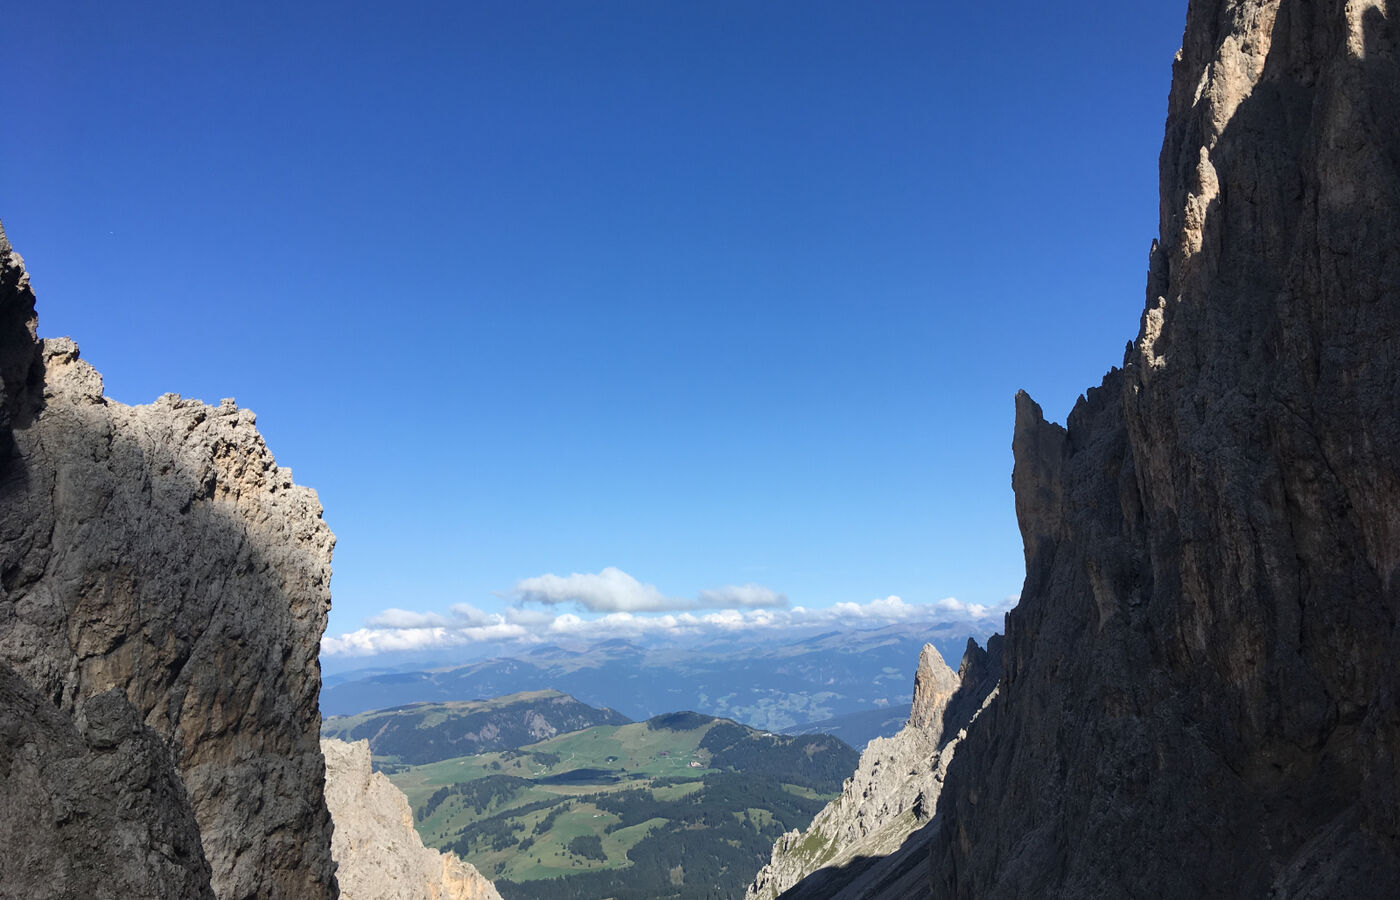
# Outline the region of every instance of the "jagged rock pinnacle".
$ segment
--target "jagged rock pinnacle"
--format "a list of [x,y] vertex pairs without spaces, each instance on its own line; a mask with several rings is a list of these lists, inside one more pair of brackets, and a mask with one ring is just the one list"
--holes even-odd
[[926,729],[936,726],[941,728],[943,714],[949,700],[959,685],[959,679],[932,644],[925,644],[921,651],[916,672],[909,726]]

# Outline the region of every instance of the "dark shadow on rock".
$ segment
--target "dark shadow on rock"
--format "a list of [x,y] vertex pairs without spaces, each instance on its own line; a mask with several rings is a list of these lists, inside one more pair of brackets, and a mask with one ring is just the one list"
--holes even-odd
[[999,634],[993,634],[988,639],[986,649],[982,648],[970,637],[959,668],[959,686],[945,708],[941,726],[940,748],[956,738],[961,730],[967,727],[1000,680],[1002,671],[1003,637]]
[[89,699],[76,722],[38,694],[9,667],[0,662],[0,785],[5,801],[5,815],[0,817],[0,897],[46,898],[111,896],[171,900],[213,900],[209,872],[191,805],[163,740],[140,720],[123,693],[116,689]]
[[24,467],[17,464],[18,448],[12,431],[16,428],[27,427],[43,408],[43,377],[42,358],[35,336],[36,319],[34,298],[26,272],[0,224],[0,297],[4,305],[0,308],[0,502],[11,481],[23,485]]

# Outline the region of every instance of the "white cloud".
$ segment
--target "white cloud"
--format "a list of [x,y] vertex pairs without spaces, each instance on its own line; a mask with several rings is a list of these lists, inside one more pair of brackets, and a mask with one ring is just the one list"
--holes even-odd
[[365,656],[384,652],[457,646],[492,641],[529,639],[530,631],[522,626],[500,623],[486,626],[473,626],[457,628],[439,627],[405,628],[364,628],[343,635],[322,637],[321,652],[329,656]]
[[[454,605],[451,625],[430,625],[434,614],[387,610],[369,621],[364,629],[322,639],[322,653],[333,656],[364,656],[387,651],[457,646],[490,641],[544,642],[564,637],[586,640],[758,632],[807,627],[828,629],[875,628],[898,624],[914,624],[931,629],[991,630],[1000,626],[1002,613],[1016,603],[1013,597],[993,606],[964,602],[952,597],[928,603],[912,603],[893,595],[861,603],[843,602],[824,608],[735,608],[710,611],[674,610],[659,614],[638,614],[646,611],[612,610],[599,617],[510,607],[499,613],[486,613],[464,604]],[[389,627],[383,622],[411,623],[420,615],[422,627]],[[760,598],[767,589],[753,587],[753,598]],[[774,601],[783,595],[771,594]]]
[[366,620],[366,625],[372,628],[389,629],[419,629],[437,627],[444,627],[450,624],[450,620],[441,614],[417,612],[394,608],[389,608]]
[[891,624],[909,621],[927,615],[927,607],[907,604],[897,594],[882,598],[878,598],[865,604],[845,602],[835,604],[829,609],[836,621],[866,621],[875,620]]
[[505,619],[499,614],[489,614],[468,603],[458,603],[450,606],[450,611],[459,623],[466,626],[484,626],[501,623]]
[[936,606],[947,612],[955,614],[965,614],[973,618],[982,618],[988,614],[989,608],[983,605],[966,603],[951,597],[938,601]]
[[694,599],[666,595],[654,585],[641,582],[631,575],[615,567],[608,567],[597,573],[575,573],[565,576],[546,574],[518,581],[511,592],[520,604],[534,603],[552,606],[572,603],[589,612],[661,612],[706,609],[750,609],[784,607],[788,601],[785,595],[765,586],[750,583],[700,591]]
[[547,574],[521,580],[515,586],[513,592],[521,603],[538,603],[548,605],[575,603],[591,612],[636,611],[657,611],[681,608],[694,605],[682,599],[667,597],[653,585],[641,583],[627,573],[614,567],[608,567],[595,574],[574,573],[566,577]]
[[788,601],[785,595],[760,585],[750,583],[738,586],[733,585],[711,590],[702,590],[698,596],[698,608],[771,608],[787,606]]
[[529,609],[512,606],[504,609],[502,616],[506,622],[532,627],[546,626],[555,620],[556,614],[545,610]]

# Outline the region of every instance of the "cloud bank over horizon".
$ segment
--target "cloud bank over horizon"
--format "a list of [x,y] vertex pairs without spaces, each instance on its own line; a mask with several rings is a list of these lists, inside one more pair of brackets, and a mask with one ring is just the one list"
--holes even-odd
[[[952,597],[926,603],[910,603],[895,594],[863,603],[839,602],[823,609],[788,605],[787,596],[761,585],[749,584],[702,591],[693,599],[670,597],[617,568],[609,567],[596,574],[544,575],[521,580],[509,593],[515,604],[492,614],[465,603],[454,604],[446,614],[389,608],[366,620],[365,626],[355,631],[321,639],[322,655],[351,657],[390,652],[458,647],[487,642],[541,643],[560,639],[599,640],[611,638],[682,637],[807,628],[873,628],[898,624],[920,623],[929,626],[965,626],[970,631],[1000,630],[1002,614],[1019,600],[1014,595],[993,606],[964,602]],[[531,607],[532,603],[550,607],[573,604],[579,612],[559,612]]]
[[615,567],[606,567],[598,573],[574,573],[568,576],[560,576],[550,573],[518,581],[510,593],[519,605],[536,604],[551,606],[573,604],[588,612],[672,612],[686,610],[733,608],[761,609],[786,607],[788,602],[785,595],[756,584],[734,585],[702,591],[693,599],[666,595],[654,585],[642,583],[629,574]]

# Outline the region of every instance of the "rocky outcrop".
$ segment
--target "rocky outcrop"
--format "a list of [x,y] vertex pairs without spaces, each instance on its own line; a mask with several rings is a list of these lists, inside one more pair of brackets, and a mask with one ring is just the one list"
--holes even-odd
[[[995,689],[998,671],[997,658],[970,641],[958,674],[953,672],[930,643],[923,647],[916,672],[913,707],[908,725],[892,737],[872,740],[861,755],[856,773],[845,781],[841,795],[822,810],[805,832],[789,831],[776,842],[770,863],[760,871],[746,893],[746,900],[817,898],[824,900],[853,900],[862,896],[921,897],[927,892],[927,873],[923,865],[929,835],[926,831],[950,760],[968,725]],[[999,654],[999,638],[988,642],[992,654]]]
[[[154,802],[182,795],[197,824],[214,894],[222,898],[335,897],[329,816],[322,799],[323,767],[318,738],[319,643],[329,605],[331,536],[314,493],[293,484],[290,471],[277,466],[254,426],[254,415],[226,401],[216,408],[168,394],[149,406],[126,406],[103,397],[102,380],[68,339],[37,340],[33,297],[21,259],[0,235],[0,657],[61,719],[33,706],[6,735],[7,752],[30,761],[5,774],[4,794],[63,796],[64,787],[33,782],[58,771],[56,762],[13,742],[29,728],[68,735],[52,745],[92,779],[116,765],[90,734],[94,719],[147,726],[120,739],[139,755],[117,781],[136,791],[144,777]],[[145,839],[130,829],[129,859],[149,858],[153,884],[177,861],[182,872],[198,866],[187,847],[153,827]],[[14,861],[0,856],[0,878],[9,878]],[[165,756],[138,736],[158,734]],[[168,826],[179,834],[182,818],[172,813]],[[76,723],[77,739],[60,721]],[[131,811],[121,799],[115,815]]]
[[1395,5],[1375,0],[1192,0],[1173,78],[1161,165],[1161,240],[1152,247],[1146,313],[1123,366],[1078,402],[1065,428],[1047,423],[1030,397],[1017,397],[1014,488],[1028,567],[1022,600],[1008,617],[1002,686],[957,753],[939,802],[932,874],[939,897],[1294,897],[1391,896],[1400,893],[1400,533],[1400,85]]
[[[921,732],[941,734],[944,714],[950,700],[961,684],[957,675],[949,668],[932,644],[925,644],[921,651],[916,670],[913,697],[910,716],[907,727]],[[976,642],[970,642],[968,650],[972,652]]]
[[326,765],[326,800],[336,825],[332,847],[343,900],[502,900],[493,885],[472,866],[452,854],[426,848],[414,829],[412,811],[405,797],[382,773],[372,772],[369,742],[322,741]]

